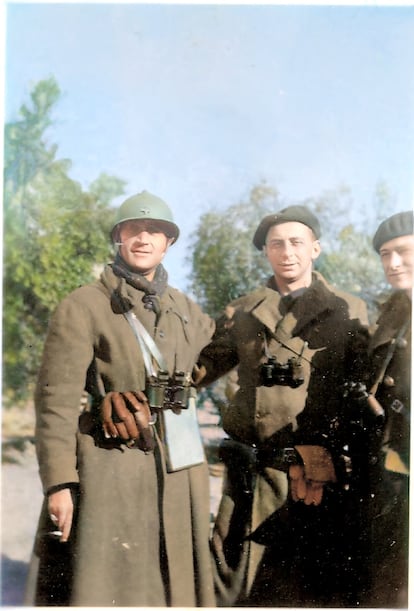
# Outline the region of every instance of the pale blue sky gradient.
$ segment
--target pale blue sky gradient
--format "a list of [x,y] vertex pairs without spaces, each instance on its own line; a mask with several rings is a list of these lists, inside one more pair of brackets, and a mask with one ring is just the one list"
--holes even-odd
[[166,258],[172,283],[185,290],[188,270],[184,264],[189,237],[201,213],[213,207],[221,209],[246,197],[251,187],[262,179],[277,189],[288,204],[345,185],[352,189],[354,204],[349,211],[351,221],[357,210],[372,205],[376,184],[385,180],[391,191],[397,211],[413,206],[414,110],[414,7],[370,6],[191,5],[97,4],[21,4],[7,3],[6,41],[5,120],[14,120],[22,103],[27,101],[32,87],[40,80],[54,75],[64,95],[53,113],[56,123],[48,134],[50,143],[58,143],[58,156],[72,159],[71,176],[86,188],[103,171],[128,181],[127,195],[146,189],[164,198],[170,204],[183,235]]

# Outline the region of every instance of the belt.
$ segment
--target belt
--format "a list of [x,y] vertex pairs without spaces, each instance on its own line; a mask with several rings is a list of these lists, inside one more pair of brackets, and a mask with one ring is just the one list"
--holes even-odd
[[258,471],[266,467],[270,467],[276,469],[286,471],[289,465],[301,462],[297,452],[294,447],[262,447],[256,444],[248,444],[228,438],[224,438],[221,443],[219,450],[219,458],[226,464],[251,469]]

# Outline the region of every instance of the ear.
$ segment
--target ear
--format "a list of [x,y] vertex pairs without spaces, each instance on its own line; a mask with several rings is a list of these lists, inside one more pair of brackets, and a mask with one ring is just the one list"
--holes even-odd
[[314,261],[318,258],[321,253],[321,246],[319,240],[315,240],[312,245],[312,260]]
[[121,244],[120,229],[120,224],[118,224],[114,229],[112,232],[112,245],[115,247],[119,246],[120,242]]
[[166,241],[166,242],[164,250],[162,254],[162,257],[164,257],[167,252],[169,248],[174,242],[175,241],[174,238],[168,238],[167,236]]

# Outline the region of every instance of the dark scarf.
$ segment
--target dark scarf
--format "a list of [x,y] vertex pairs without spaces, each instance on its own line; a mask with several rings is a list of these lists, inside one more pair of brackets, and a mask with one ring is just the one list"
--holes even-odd
[[166,289],[168,281],[168,275],[161,263],[157,266],[154,277],[152,281],[147,280],[143,274],[136,272],[126,264],[118,252],[112,265],[112,268],[116,276],[124,278],[126,282],[135,288],[144,292],[145,294],[142,300],[146,309],[153,310],[157,315],[160,311],[159,299]]
[[[301,297],[307,289],[309,287],[303,287],[296,290],[285,296],[281,296],[279,309],[282,315],[285,315],[292,307],[297,298]],[[275,277],[273,276],[268,279],[266,286],[280,293],[276,283]]]

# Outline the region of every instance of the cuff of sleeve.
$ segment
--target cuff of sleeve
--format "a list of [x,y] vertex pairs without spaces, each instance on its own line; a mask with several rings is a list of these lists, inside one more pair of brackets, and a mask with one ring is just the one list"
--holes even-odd
[[46,495],[49,496],[54,493],[67,488],[73,490],[78,488],[79,484],[75,482],[70,482],[68,483],[63,483],[58,485],[52,486],[46,490]]

